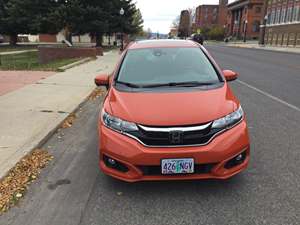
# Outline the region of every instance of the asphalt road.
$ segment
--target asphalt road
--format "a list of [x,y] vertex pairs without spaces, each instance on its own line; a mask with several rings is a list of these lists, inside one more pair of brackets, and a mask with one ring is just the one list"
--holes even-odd
[[200,181],[148,182],[129,184],[115,180],[104,175],[97,169],[97,136],[96,123],[101,100],[87,102],[78,114],[78,118],[72,128],[60,131],[51,138],[45,146],[55,157],[54,161],[43,171],[39,180],[31,186],[25,198],[19,205],[0,218],[0,225],[77,225],[111,224],[115,225],[124,224],[136,225],[161,224],[194,224],[243,225],[262,224],[295,225],[300,223],[300,114],[300,55],[289,54],[214,46],[207,46],[210,51],[222,68],[233,69],[240,73],[240,81],[233,82],[231,86],[241,101],[248,118],[252,147],[252,156],[249,169],[237,176],[227,181],[218,181],[212,180]]

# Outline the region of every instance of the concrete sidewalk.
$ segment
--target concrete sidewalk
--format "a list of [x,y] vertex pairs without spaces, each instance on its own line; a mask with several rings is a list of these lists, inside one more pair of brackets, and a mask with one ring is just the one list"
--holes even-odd
[[283,52],[292,53],[296,53],[300,54],[300,48],[298,47],[281,47],[273,46],[263,45],[259,45],[256,41],[256,43],[251,42],[249,43],[238,42],[236,43],[229,43],[224,45],[226,46],[242,48],[257,49],[258,49],[270,51]]
[[31,49],[33,50],[24,50],[14,51],[0,52],[0,56],[8,55],[12,55],[25,53],[32,52],[36,52],[39,50],[35,49]]
[[94,77],[99,74],[112,72],[119,56],[117,51],[112,51],[94,61],[79,66],[62,73],[58,73],[35,84],[29,85],[0,97],[0,178],[4,176],[22,157],[38,146],[62,123],[64,119],[80,105],[90,94],[95,87],[94,81]]

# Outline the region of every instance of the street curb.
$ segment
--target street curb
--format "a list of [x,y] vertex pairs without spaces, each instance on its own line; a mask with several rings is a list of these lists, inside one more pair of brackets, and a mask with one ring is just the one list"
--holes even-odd
[[238,46],[230,45],[224,45],[222,46],[229,47],[237,48],[246,49],[259,50],[264,51],[268,51],[280,53],[294,54],[299,55],[300,53],[300,52],[287,51],[283,50],[278,50],[266,48],[249,47]]
[[71,112],[67,112],[64,117],[61,121],[57,123],[57,125],[48,132],[38,143],[31,147],[30,148],[26,154],[22,157],[2,176],[0,176],[0,181],[8,175],[12,168],[14,168],[18,162],[24,158],[26,156],[30,154],[36,149],[38,149],[42,147],[56,132],[62,125],[68,117],[72,114],[77,112],[89,99],[91,95],[96,88],[94,88]]
[[84,58],[80,60],[70,64],[63,66],[58,68],[57,71],[62,72],[63,72],[68,69],[75,67],[93,60],[93,58],[89,57],[88,58]]

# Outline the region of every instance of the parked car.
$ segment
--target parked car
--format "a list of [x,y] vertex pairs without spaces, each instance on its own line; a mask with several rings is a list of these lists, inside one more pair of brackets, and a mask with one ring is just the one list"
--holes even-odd
[[0,33],[0,43],[3,43],[4,42],[4,38]]
[[231,41],[232,41],[233,37],[231,36],[226,37],[224,38],[224,42],[227,43]]
[[99,128],[100,151],[99,165],[104,173],[118,179],[130,182],[153,180],[219,179],[227,179],[244,170],[249,163],[250,148],[247,125],[244,112],[239,101],[233,93],[227,82],[237,79],[237,73],[229,70],[221,70],[205,48],[193,41],[173,40],[151,40],[131,43],[123,53],[113,75],[100,75],[95,78],[95,83],[99,86],[106,86],[108,90],[98,122]]
[[199,34],[193,34],[191,37],[192,40],[202,45],[204,44],[204,39],[203,35]]

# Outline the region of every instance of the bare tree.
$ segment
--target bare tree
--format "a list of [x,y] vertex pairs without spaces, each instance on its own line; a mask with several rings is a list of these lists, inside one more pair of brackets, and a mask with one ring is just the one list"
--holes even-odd
[[179,27],[180,20],[180,16],[177,16],[173,21],[171,27],[174,28],[178,29]]

